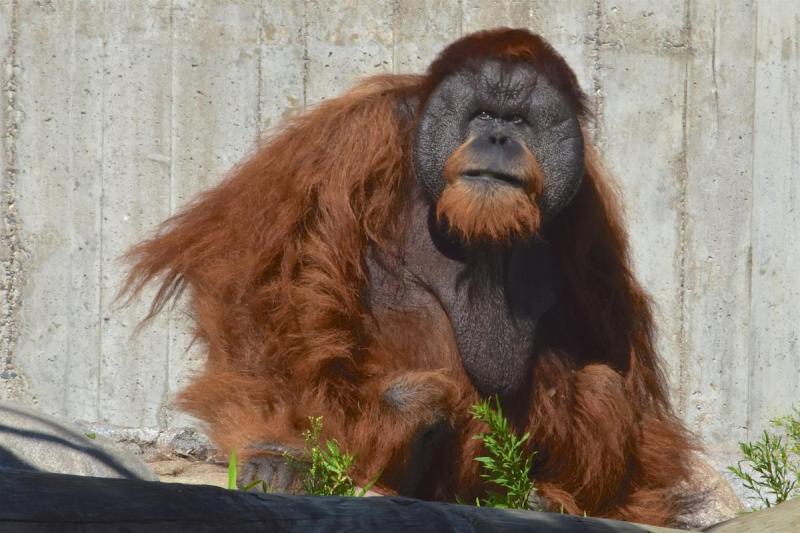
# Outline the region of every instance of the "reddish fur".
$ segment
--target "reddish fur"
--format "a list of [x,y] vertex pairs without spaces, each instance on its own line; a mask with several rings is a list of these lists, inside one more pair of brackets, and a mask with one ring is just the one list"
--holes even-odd
[[[323,415],[326,435],[338,438],[357,458],[361,483],[383,468],[382,485],[389,492],[402,477],[410,440],[426,414],[387,406],[381,395],[389,383],[399,381],[418,388],[417,409],[445,413],[459,433],[422,483],[429,498],[473,497],[481,488],[474,460],[480,446],[472,437],[483,428],[469,419],[468,408],[479,397],[462,370],[446,313],[434,304],[416,314],[374,313],[364,307],[360,293],[366,285],[365,254],[369,242],[389,252],[402,235],[413,175],[408,160],[413,124],[403,125],[395,110],[406,96],[424,96],[454,65],[489,55],[532,62],[554,79],[582,110],[580,91],[570,69],[540,38],[516,30],[480,33],[456,43],[433,64],[427,77],[382,76],[367,80],[340,98],[331,99],[287,123],[282,131],[226,179],[164,225],[158,235],[134,248],[127,256],[134,264],[125,289],[134,293],[156,278],[161,285],[151,312],[188,287],[199,337],[208,350],[207,367],[180,396],[181,406],[209,423],[210,437],[225,450],[246,451],[247,445],[267,440],[297,445],[308,415]],[[544,317],[529,390],[506,407],[518,429],[532,432],[531,444],[538,452],[533,474],[543,496],[558,510],[661,524],[671,521],[681,510],[676,488],[686,477],[691,441],[671,411],[653,340],[650,303],[631,272],[627,241],[615,193],[589,145],[583,184],[574,200],[542,233],[553,246],[567,281],[556,307]]]
[[446,219],[451,229],[467,241],[486,239],[493,241],[508,241],[515,237],[520,238],[529,238],[537,233],[540,222],[540,213],[536,199],[542,193],[543,175],[537,160],[527,147],[523,147],[523,157],[518,169],[514,172],[514,176],[524,184],[525,190],[514,187],[498,187],[489,192],[479,185],[460,179],[465,172],[482,166],[474,152],[470,148],[473,139],[468,139],[452,153],[446,161],[443,174],[446,184],[441,197],[437,203],[437,217]]

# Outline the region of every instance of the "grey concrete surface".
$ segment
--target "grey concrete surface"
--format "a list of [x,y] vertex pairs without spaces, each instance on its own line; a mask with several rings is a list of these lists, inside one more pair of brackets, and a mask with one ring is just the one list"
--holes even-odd
[[202,363],[202,355],[189,345],[187,321],[180,307],[156,319],[139,336],[132,333],[147,304],[142,300],[123,310],[112,307],[123,269],[115,258],[198,191],[216,182],[283,118],[344,89],[357,77],[378,72],[419,72],[443,45],[469,31],[500,25],[525,26],[545,35],[571,63],[588,95],[596,120],[593,133],[623,191],[638,274],[658,304],[660,347],[666,359],[676,405],[690,427],[705,440],[715,468],[734,461],[737,440],[754,438],[774,417],[788,412],[800,398],[798,329],[800,245],[800,1],[648,0],[471,0],[279,1],[121,0],[0,0],[0,226],[0,397],[36,406],[51,414],[119,434],[131,431],[161,444],[193,421],[171,408],[171,397]]

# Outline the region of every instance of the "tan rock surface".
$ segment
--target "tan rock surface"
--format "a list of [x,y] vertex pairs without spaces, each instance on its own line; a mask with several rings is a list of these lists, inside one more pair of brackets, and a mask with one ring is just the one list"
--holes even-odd
[[211,485],[226,488],[228,482],[227,465],[222,463],[204,462],[197,462],[182,458],[154,461],[148,463],[150,467],[158,476],[161,482],[182,483],[198,485]]
[[744,511],[744,507],[728,481],[716,470],[709,463],[701,454],[696,454],[693,463],[693,477],[690,483],[683,489],[688,496],[697,499],[697,506],[692,512],[680,518],[680,525],[690,529],[698,529],[706,527],[734,518]]

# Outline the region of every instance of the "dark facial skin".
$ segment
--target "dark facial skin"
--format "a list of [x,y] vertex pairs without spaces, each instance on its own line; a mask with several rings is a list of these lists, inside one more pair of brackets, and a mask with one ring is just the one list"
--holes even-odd
[[[580,184],[583,168],[583,141],[577,117],[568,100],[556,90],[550,82],[530,65],[489,60],[479,67],[460,71],[442,81],[429,98],[418,126],[414,155],[417,177],[432,201],[439,199],[445,184],[442,174],[446,160],[466,139],[475,138],[473,145],[483,159],[490,161],[487,174],[512,175],[519,161],[518,152],[523,145],[534,154],[546,178],[544,190],[539,205],[545,219],[551,218],[569,202]],[[502,137],[508,140],[502,145],[498,142]]]
[[480,68],[461,71],[444,80],[429,97],[418,126],[414,157],[418,182],[410,215],[412,222],[399,264],[388,268],[384,262],[368,261],[371,275],[369,299],[373,306],[412,311],[422,301],[441,306],[450,320],[464,368],[480,394],[506,397],[520,390],[526,382],[532,360],[538,320],[555,302],[559,278],[548,244],[536,237],[500,242],[462,243],[435,218],[436,202],[446,185],[442,173],[447,159],[463,142],[472,139],[470,160],[480,161],[459,179],[481,180],[489,194],[492,187],[516,187],[521,150],[527,148],[536,158],[545,177],[539,204],[545,223],[567,205],[579,187],[583,171],[583,144],[578,118],[566,99],[559,94],[546,78],[529,65],[488,60]]

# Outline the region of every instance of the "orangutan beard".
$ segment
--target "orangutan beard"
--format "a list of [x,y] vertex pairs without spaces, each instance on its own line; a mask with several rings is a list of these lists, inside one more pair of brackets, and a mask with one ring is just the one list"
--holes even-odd
[[537,234],[541,221],[541,214],[536,199],[542,192],[543,177],[540,166],[531,152],[526,148],[521,162],[510,167],[508,176],[509,182],[489,177],[472,176],[474,168],[480,168],[479,161],[469,153],[470,139],[453,152],[445,164],[444,175],[446,185],[436,205],[437,219],[446,223],[450,230],[467,242],[481,241],[505,242],[517,239],[526,239]]

